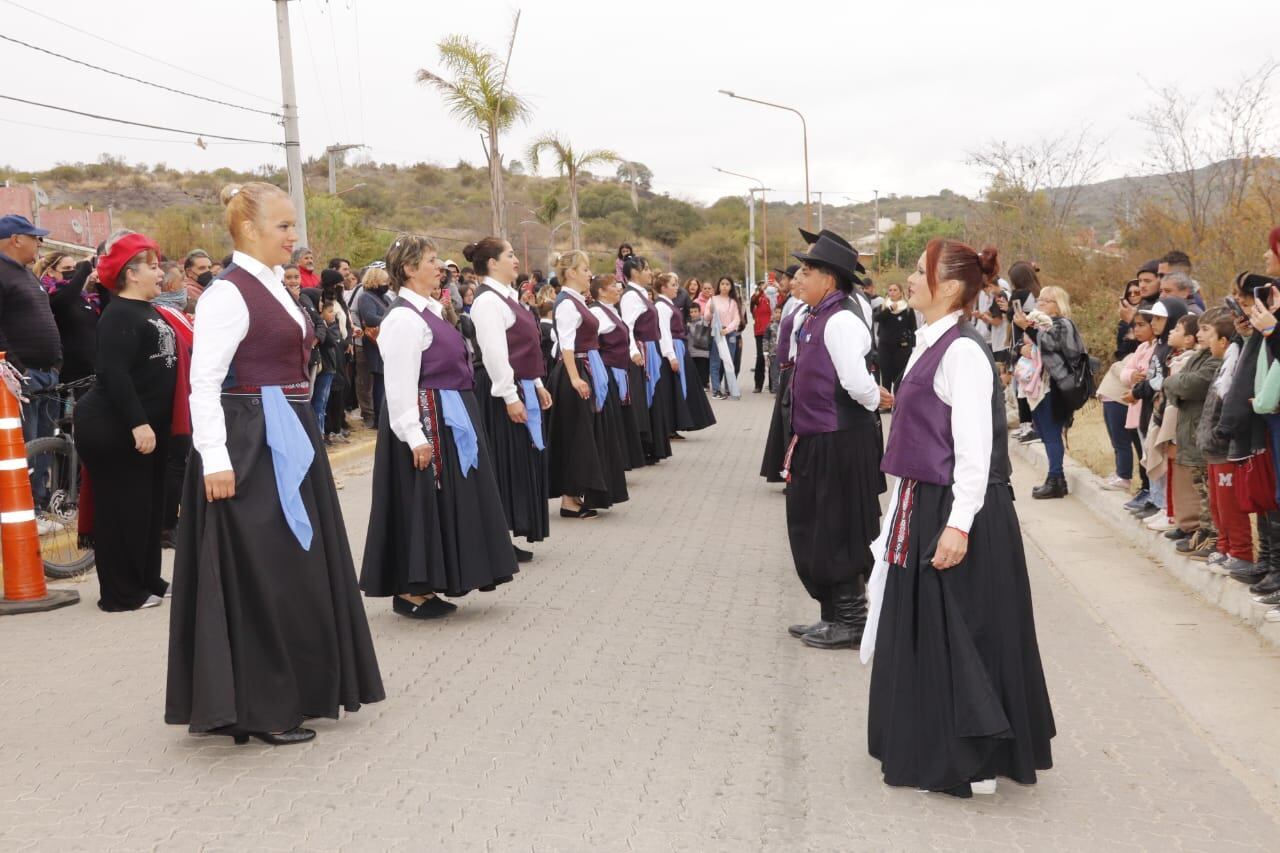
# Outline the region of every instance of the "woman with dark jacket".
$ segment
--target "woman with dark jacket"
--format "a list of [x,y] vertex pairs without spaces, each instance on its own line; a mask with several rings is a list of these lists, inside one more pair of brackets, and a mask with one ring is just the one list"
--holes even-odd
[[[1116,326],[1116,346],[1113,356],[1113,361],[1121,361],[1137,349],[1138,341],[1133,337],[1132,322],[1119,319]],[[1133,279],[1127,283],[1122,301],[1123,304],[1136,309],[1141,301],[1141,289],[1137,279]]]
[[[1041,289],[1035,265],[1025,261],[1018,261],[1009,270],[1009,277],[1012,288],[1009,300],[1008,320],[1012,322],[1019,310],[1025,315],[1036,309],[1036,301]],[[1024,396],[1016,396],[1019,418],[1019,428],[1018,437],[1020,441],[1031,441],[1038,437],[1033,429],[1031,409]],[[1024,335],[1023,328],[1015,323],[1012,330],[1011,357],[1015,362],[1021,349]]]
[[[162,276],[156,244],[142,234],[127,233],[110,241],[99,265],[101,283],[116,294],[98,324],[97,360],[100,366],[93,389],[78,402],[75,411],[75,442],[91,478],[94,497],[93,535],[101,596],[97,606],[104,611],[127,611],[160,605],[170,585],[161,577],[161,537],[168,441],[174,413],[174,392],[178,374],[178,344],[174,329],[149,301],[159,294]],[[88,276],[90,265],[83,262],[75,274],[81,284]]]
[[53,275],[47,274],[40,279],[49,293],[49,303],[58,329],[62,347],[63,359],[58,381],[71,382],[94,375],[97,353],[97,324],[111,296],[106,289],[90,283],[94,270],[88,263],[77,265],[67,277],[60,277],[66,263],[72,261],[69,257],[49,270]]
[[1067,496],[1067,486],[1064,473],[1065,448],[1063,442],[1063,431],[1071,425],[1072,415],[1058,389],[1080,357],[1086,353],[1080,333],[1070,318],[1071,310],[1069,298],[1065,290],[1057,287],[1044,287],[1037,301],[1037,309],[1052,321],[1047,328],[1038,327],[1028,315],[1016,311],[1013,322],[1025,331],[1022,354],[1030,358],[1032,347],[1038,347],[1048,379],[1049,390],[1032,412],[1033,422],[1048,455],[1048,474],[1044,485],[1033,489],[1032,497],[1037,499],[1058,498]]
[[375,429],[381,422],[384,394],[383,363],[380,351],[376,343],[380,325],[389,307],[389,278],[385,269],[372,267],[365,272],[357,307],[363,330],[363,349],[372,383],[372,401]]
[[875,314],[875,321],[878,332],[878,358],[883,386],[892,392],[896,392],[915,344],[916,314],[904,298],[901,287],[896,284],[889,284],[883,305]]

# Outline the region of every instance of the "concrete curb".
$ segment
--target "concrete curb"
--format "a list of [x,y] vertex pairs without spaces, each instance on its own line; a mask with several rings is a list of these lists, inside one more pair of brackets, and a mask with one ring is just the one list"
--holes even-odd
[[376,445],[376,437],[371,439],[357,442],[350,445],[330,450],[327,454],[331,469],[336,469],[338,466],[352,462],[360,458],[372,455]]
[[[1206,601],[1246,624],[1271,645],[1280,649],[1280,623],[1267,623],[1263,616],[1268,609],[1253,602],[1245,586],[1231,578],[1214,574],[1203,564],[1192,560],[1177,552],[1172,542],[1147,530],[1134,520],[1122,505],[1129,497],[1118,492],[1103,489],[1101,478],[1068,456],[1065,461],[1064,469],[1071,495],[1082,501],[1088,509],[1121,540],[1146,555]],[[1047,460],[1041,443],[1022,444],[1011,436],[1010,445],[1012,453],[1039,472],[1047,472]]]

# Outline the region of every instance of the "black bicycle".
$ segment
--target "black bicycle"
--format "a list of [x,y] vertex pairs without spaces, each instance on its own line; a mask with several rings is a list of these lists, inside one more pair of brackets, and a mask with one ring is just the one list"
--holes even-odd
[[28,470],[31,480],[37,527],[40,535],[41,553],[45,575],[51,579],[68,579],[78,577],[92,570],[95,564],[95,555],[90,540],[79,533],[79,520],[81,489],[81,463],[74,443],[73,414],[77,395],[93,385],[93,376],[71,382],[56,385],[44,390],[29,393],[33,408],[53,422],[53,434],[32,440],[26,447]]

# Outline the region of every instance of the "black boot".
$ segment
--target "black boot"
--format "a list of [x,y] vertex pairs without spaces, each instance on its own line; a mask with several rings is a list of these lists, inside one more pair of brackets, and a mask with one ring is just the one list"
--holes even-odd
[[809,625],[798,624],[789,626],[787,630],[790,635],[797,638],[801,638],[806,635],[827,627],[833,620],[832,604],[828,595],[820,604],[820,621]]
[[1032,497],[1035,499],[1053,499],[1066,497],[1068,493],[1068,489],[1065,476],[1051,476],[1048,477],[1043,485],[1032,490]]
[[1232,572],[1229,577],[1248,586],[1260,583],[1267,575],[1277,558],[1275,537],[1278,512],[1257,514],[1258,554],[1256,561],[1243,572]]
[[805,635],[801,639],[807,646],[824,649],[858,648],[866,621],[866,606],[859,593],[857,584],[843,584],[832,587],[833,621],[823,628]]

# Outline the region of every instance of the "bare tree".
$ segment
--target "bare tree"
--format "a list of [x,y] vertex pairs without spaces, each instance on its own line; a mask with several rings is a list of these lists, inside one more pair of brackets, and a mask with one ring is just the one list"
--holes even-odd
[[1024,144],[1012,144],[1002,140],[990,142],[984,149],[969,154],[968,163],[984,169],[993,187],[1030,199],[1043,192],[1049,205],[1052,228],[1064,230],[1074,213],[1081,189],[1095,178],[1102,163],[1101,144],[1086,126],[1077,134],[1065,134]]
[[1202,107],[1199,99],[1173,87],[1153,88],[1155,102],[1135,119],[1150,133],[1146,168],[1164,179],[1191,230],[1193,241],[1198,245],[1204,238],[1215,214],[1237,212],[1244,204],[1261,159],[1268,153],[1263,143],[1272,127],[1267,109],[1272,81],[1277,71],[1277,62],[1269,60],[1256,71],[1243,76],[1232,89],[1216,88],[1208,107]]

